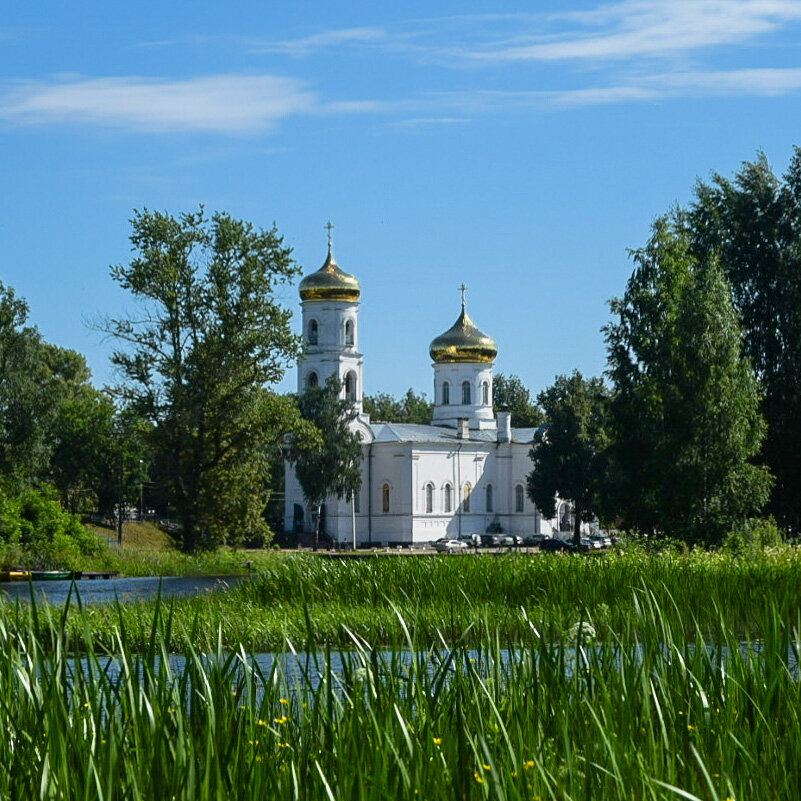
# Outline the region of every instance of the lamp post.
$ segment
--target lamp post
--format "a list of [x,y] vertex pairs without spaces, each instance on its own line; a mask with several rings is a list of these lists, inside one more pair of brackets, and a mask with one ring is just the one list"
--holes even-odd
[[140,477],[139,486],[139,493],[140,497],[139,510],[139,521],[140,523],[144,521],[143,503],[143,466],[144,462],[141,458],[139,461],[139,479]]

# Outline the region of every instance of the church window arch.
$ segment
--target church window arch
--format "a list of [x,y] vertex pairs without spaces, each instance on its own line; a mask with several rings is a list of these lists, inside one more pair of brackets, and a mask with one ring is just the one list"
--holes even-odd
[[462,405],[471,405],[471,386],[469,381],[464,381],[462,384]]
[[494,492],[493,485],[489,484],[486,488],[486,511],[490,513],[494,512]]
[[524,513],[524,489],[522,485],[518,484],[515,488],[515,513]]
[[307,388],[313,388],[318,387],[319,383],[319,379],[317,373],[314,371],[312,371],[308,374],[306,384]]
[[355,402],[357,398],[357,381],[355,373],[353,371],[349,371],[345,377],[345,398],[349,401]]
[[308,343],[311,345],[317,345],[319,337],[319,326],[317,320],[313,319],[309,322],[308,335]]
[[443,508],[445,513],[452,513],[452,487],[449,483],[444,486],[443,491]]
[[482,403],[484,406],[488,406],[490,402],[489,399],[490,394],[489,389],[489,382],[485,381],[482,384]]
[[433,512],[433,503],[434,487],[433,483],[430,482],[425,485],[425,512],[429,514]]
[[470,512],[470,505],[471,487],[469,483],[465,483],[463,489],[463,505],[462,503],[463,512],[468,513]]
[[450,387],[449,382],[445,381],[442,386],[442,405],[450,405]]
[[382,486],[382,513],[387,514],[390,512],[390,484],[385,482]]
[[346,347],[353,347],[355,342],[355,337],[354,330],[355,332],[354,322],[352,319],[348,319],[345,323],[344,332],[344,341]]

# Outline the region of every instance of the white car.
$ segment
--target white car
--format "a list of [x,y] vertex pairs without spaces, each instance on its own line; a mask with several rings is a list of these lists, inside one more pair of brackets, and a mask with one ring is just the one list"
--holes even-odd
[[436,540],[433,544],[433,548],[439,552],[452,553],[463,551],[469,547],[467,542],[461,540],[448,538],[443,538]]

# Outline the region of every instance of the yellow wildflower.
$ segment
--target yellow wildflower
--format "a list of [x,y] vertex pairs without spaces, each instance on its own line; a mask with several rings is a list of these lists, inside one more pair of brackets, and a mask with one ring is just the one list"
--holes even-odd
[[534,760],[529,760],[525,762],[524,762],[523,766],[524,770],[529,770],[533,768],[534,768],[535,764]]
[[436,737],[433,738],[433,743],[436,745],[440,745],[442,742],[442,738]]
[[289,703],[288,699],[284,698],[280,698],[282,699],[279,699],[279,703],[283,705],[288,705]]
[[477,783],[481,784],[485,783],[483,778],[478,772],[474,772],[474,777]]
[[289,747],[287,742],[278,742],[278,744],[277,744],[279,748],[285,748]]
[[259,719],[257,722],[257,725],[260,726],[265,726],[268,724],[263,720]]
[[483,764],[483,769],[486,771],[491,771],[491,766],[487,764]]
[[276,724],[281,725],[285,724],[288,720],[289,718],[286,716],[282,716],[282,717],[274,719]]
[[691,732],[695,731],[697,730],[697,726],[689,724],[687,726],[687,730]]

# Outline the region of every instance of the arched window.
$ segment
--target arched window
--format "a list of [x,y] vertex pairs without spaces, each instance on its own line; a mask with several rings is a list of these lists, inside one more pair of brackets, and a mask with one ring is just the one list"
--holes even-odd
[[348,319],[345,324],[344,336],[345,340],[345,344],[348,348],[354,346],[354,323],[352,319]]
[[445,513],[452,513],[452,488],[450,484],[446,484],[444,488],[444,501],[443,505]]
[[489,384],[486,380],[482,384],[482,404],[486,406],[489,405]]
[[357,397],[356,382],[356,376],[353,371],[349,371],[346,375],[345,380],[345,396],[347,400],[355,402]]
[[318,330],[319,332],[318,323],[316,320],[312,319],[309,324],[308,337],[308,343],[311,345],[318,345]]
[[433,513],[433,502],[434,486],[431,482],[425,485],[425,513]]
[[463,512],[470,513],[470,500],[471,488],[469,483],[466,483],[463,488]]
[[314,388],[318,386],[319,382],[318,376],[316,372],[313,371],[308,374],[306,384],[308,388]]
[[515,513],[522,513],[524,510],[524,489],[522,485],[517,485],[515,489]]
[[442,386],[442,405],[450,405],[450,387],[448,382],[444,382]]
[[491,514],[494,510],[493,487],[491,484],[486,487],[486,511]]
[[390,485],[386,482],[382,487],[382,512],[386,514],[390,512]]
[[471,405],[471,387],[469,381],[464,381],[462,384],[462,405]]

